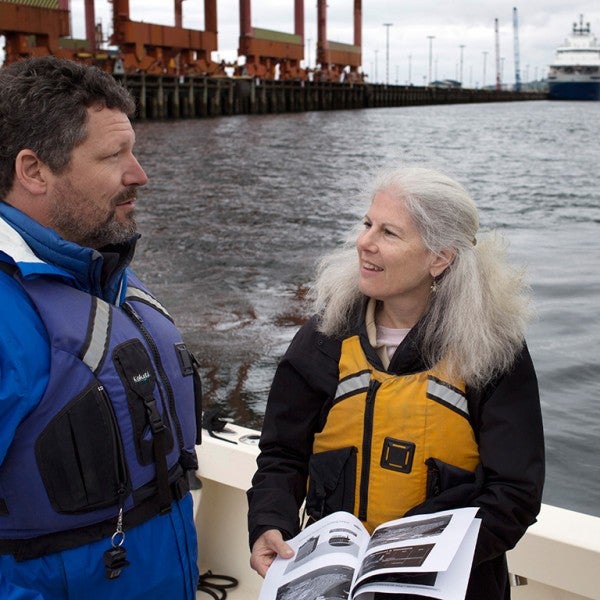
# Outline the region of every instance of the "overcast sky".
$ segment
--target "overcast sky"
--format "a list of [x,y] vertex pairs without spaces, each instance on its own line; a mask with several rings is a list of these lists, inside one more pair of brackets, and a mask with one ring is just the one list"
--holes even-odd
[[[429,75],[429,36],[436,36],[431,41],[431,79],[460,79],[460,46],[464,44],[462,78],[466,86],[481,85],[485,76],[487,86],[495,82],[496,66],[494,19],[499,21],[499,55],[503,82],[513,83],[515,78],[513,8],[517,8],[519,28],[520,69],[522,82],[546,75],[548,64],[553,60],[555,48],[564,41],[580,14],[584,14],[584,22],[590,22],[594,33],[600,38],[600,2],[596,0],[529,0],[525,2],[494,0],[456,0],[450,1],[416,0],[412,2],[397,0],[362,0],[363,41],[362,62],[370,82],[406,83],[410,79],[413,84],[422,86]],[[219,50],[214,59],[236,61],[239,33],[239,0],[217,0]],[[257,27],[293,33],[294,0],[252,0],[252,25]],[[328,0],[328,17],[327,36],[330,41],[353,43],[353,0]],[[130,19],[174,25],[173,1],[169,0],[130,0]],[[316,0],[305,0],[305,58],[314,64],[317,32]],[[184,27],[204,30],[204,0],[186,0],[183,5]],[[77,38],[84,35],[83,0],[71,0],[73,33]],[[96,18],[104,23],[105,31],[111,28],[111,4],[106,0],[95,0]],[[388,29],[383,23],[393,23]]]

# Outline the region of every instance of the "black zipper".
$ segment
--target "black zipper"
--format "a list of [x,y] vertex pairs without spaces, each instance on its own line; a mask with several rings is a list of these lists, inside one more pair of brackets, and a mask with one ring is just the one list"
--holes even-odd
[[112,440],[113,444],[113,449],[116,459],[116,477],[118,485],[116,492],[119,498],[119,504],[126,495],[128,487],[128,475],[126,469],[126,464],[122,442],[120,438],[120,432],[114,411],[105,389],[103,385],[99,384],[96,388],[104,400],[104,404],[106,408],[113,427],[114,435]]
[[367,392],[365,403],[365,409],[363,427],[361,471],[359,490],[359,495],[358,518],[362,521],[367,521],[367,516],[370,470],[370,464],[372,445],[373,423],[376,395],[381,383],[375,380],[371,380]]
[[180,452],[184,449],[182,429],[176,412],[174,394],[171,384],[163,367],[158,348],[153,338],[146,328],[141,317],[127,301],[121,307],[134,323],[143,336],[151,351],[158,374],[167,396],[167,408],[172,422],[175,428]]

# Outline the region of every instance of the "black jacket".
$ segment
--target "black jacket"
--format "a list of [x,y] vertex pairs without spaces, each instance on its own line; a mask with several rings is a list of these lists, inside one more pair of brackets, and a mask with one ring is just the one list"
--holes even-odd
[[[528,350],[524,345],[509,372],[479,390],[467,389],[470,418],[478,442],[481,464],[472,480],[461,485],[450,483],[407,514],[427,513],[464,506],[478,506],[482,521],[467,598],[473,600],[510,598],[505,552],[513,547],[535,520],[540,508],[544,477],[544,451],[543,430],[536,375]],[[300,532],[299,509],[306,496],[308,462],[311,455],[314,434],[322,430],[338,384],[338,365],[342,339],[335,339],[318,333],[314,317],[299,330],[278,367],[270,391],[260,443],[261,452],[257,460],[258,468],[248,492],[250,546],[266,529],[279,529],[287,540]],[[409,333],[392,358],[387,371],[401,374],[419,372],[424,368],[418,354],[418,325]],[[368,341],[365,328],[362,323],[358,329],[367,358],[376,368],[383,370],[379,357]]]

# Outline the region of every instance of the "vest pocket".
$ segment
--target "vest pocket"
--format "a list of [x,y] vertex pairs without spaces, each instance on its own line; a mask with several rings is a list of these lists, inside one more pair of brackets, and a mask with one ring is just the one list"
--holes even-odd
[[167,411],[163,410],[162,403],[156,400],[155,395],[158,389],[157,380],[152,362],[143,344],[139,340],[135,339],[120,344],[114,351],[113,355],[115,367],[120,377],[127,396],[128,405],[133,427],[137,458],[142,465],[149,465],[155,461],[154,449],[155,437],[159,431],[164,435],[166,452],[170,452],[173,447],[173,436],[169,427]]
[[431,457],[425,461],[427,468],[427,479],[426,498],[428,499],[439,496],[452,490],[458,496],[466,498],[470,498],[475,494],[480,491],[482,484],[482,470],[480,466],[473,472],[445,462],[439,459]]
[[357,448],[353,446],[316,453],[309,458],[309,482],[306,503],[306,511],[310,518],[316,520],[339,510],[352,512],[354,508],[356,476],[356,468]]
[[93,382],[83,393],[69,403],[46,427],[36,442],[35,452],[41,476],[51,504],[57,512],[67,514],[81,513],[117,504],[119,491],[125,490],[127,479],[122,447],[112,408],[103,387],[97,382]]

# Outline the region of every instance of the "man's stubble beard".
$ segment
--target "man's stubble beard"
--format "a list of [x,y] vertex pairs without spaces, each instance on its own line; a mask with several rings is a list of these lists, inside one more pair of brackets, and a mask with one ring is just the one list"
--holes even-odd
[[122,220],[116,220],[116,205],[126,200],[135,199],[137,195],[137,186],[128,187],[111,201],[112,209],[106,218],[101,223],[86,223],[80,216],[77,201],[65,202],[66,198],[72,199],[77,194],[68,182],[61,191],[60,198],[55,198],[51,208],[50,225],[55,230],[65,239],[81,246],[97,249],[110,244],[118,244],[129,240],[138,232],[133,208]]

